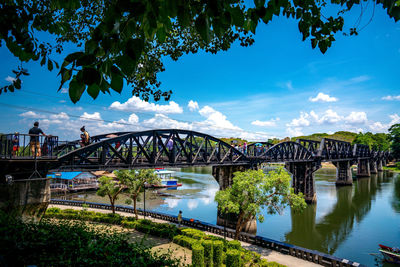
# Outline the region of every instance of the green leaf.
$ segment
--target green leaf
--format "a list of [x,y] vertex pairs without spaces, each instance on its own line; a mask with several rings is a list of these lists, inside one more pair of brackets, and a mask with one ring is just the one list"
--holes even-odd
[[128,57],[121,56],[117,58],[116,59],[116,63],[124,74],[127,76],[132,76],[132,75],[136,69],[137,65],[138,64],[134,61],[133,61]]
[[125,53],[131,58],[136,61],[140,58],[142,51],[143,53],[144,44],[142,39],[136,38],[134,39],[132,39],[128,40],[127,45],[126,43]]
[[100,91],[100,89],[98,85],[94,83],[89,86],[88,85],[87,91],[90,96],[94,99],[96,99]]
[[312,48],[314,49],[314,47],[315,49],[318,43],[318,40],[316,38],[312,38],[314,39],[311,39]]
[[97,84],[100,83],[100,73],[94,68],[88,67],[90,68],[84,68],[82,74],[83,72],[83,82],[88,85],[95,84],[93,83]]
[[49,59],[48,58],[47,66],[49,71],[52,71],[53,69],[53,62]]
[[166,32],[163,26],[162,26],[158,28],[157,31],[157,37],[159,41],[159,42],[163,43],[165,41],[166,37]]
[[69,95],[72,102],[75,103],[79,101],[84,91],[86,86],[82,83],[79,82],[75,79],[74,79],[70,82],[69,87]]
[[115,91],[119,93],[121,93],[123,86],[123,79],[122,75],[121,75],[119,70],[114,66],[111,69],[111,88]]
[[96,61],[96,57],[92,54],[87,54],[83,55],[79,58],[76,61],[76,66],[86,66],[91,65]]
[[65,56],[64,62],[68,62],[68,64],[74,61],[84,55],[84,53],[82,52],[77,52],[69,54],[66,58]]
[[89,54],[94,54],[95,51],[98,46],[98,43],[92,39],[90,40],[88,40],[85,44],[85,52]]
[[46,63],[46,57],[43,57],[40,63],[41,67],[42,66]]
[[244,21],[244,16],[242,10],[237,6],[231,10],[231,17],[232,15],[234,25],[238,27],[243,27]]
[[208,20],[204,14],[200,14],[196,20],[195,23],[195,27],[197,31],[205,42],[208,43],[210,42],[211,37],[209,25]]

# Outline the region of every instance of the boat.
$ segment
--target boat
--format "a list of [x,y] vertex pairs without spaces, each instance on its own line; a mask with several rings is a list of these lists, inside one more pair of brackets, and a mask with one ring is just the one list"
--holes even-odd
[[382,254],[384,257],[385,261],[393,263],[400,264],[400,250],[399,248],[384,246],[386,245],[379,244],[380,248],[379,250]]
[[161,179],[161,184],[154,184],[146,185],[146,188],[176,188],[182,186],[182,183],[177,183],[179,182],[175,179],[174,179],[172,175],[176,172],[163,169],[156,169],[154,173]]

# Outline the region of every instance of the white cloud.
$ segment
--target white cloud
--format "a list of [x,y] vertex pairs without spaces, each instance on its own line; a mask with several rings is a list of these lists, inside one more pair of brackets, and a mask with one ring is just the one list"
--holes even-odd
[[25,118],[30,118],[34,119],[45,118],[46,116],[32,111],[28,111],[20,114],[18,115]]
[[8,76],[4,79],[8,82],[12,83],[17,79],[10,76]]
[[99,112],[95,112],[92,114],[85,112],[84,113],[84,114],[80,116],[80,120],[85,121],[102,121],[101,116]]
[[332,97],[327,94],[325,94],[321,92],[319,92],[317,96],[313,98],[311,97],[310,96],[309,101],[314,102],[336,102],[338,99],[334,97]]
[[308,113],[302,112],[301,111],[300,116],[298,119],[294,119],[288,124],[285,126],[292,127],[309,126],[310,124],[309,117],[311,116]]
[[344,117],[340,116],[334,111],[330,109],[328,109],[322,114],[321,118],[318,119],[318,115],[315,112],[311,111],[313,118],[315,118],[318,124],[334,124],[342,120],[343,118]]
[[205,122],[203,123],[209,124],[216,127],[230,129],[241,130],[239,127],[235,126],[229,121],[228,121],[226,116],[225,115],[209,106],[204,106],[203,108],[199,110],[200,115],[206,118]]
[[60,100],[59,103],[66,103],[66,100]]
[[179,203],[182,200],[178,199],[174,199],[169,198],[165,199],[166,204],[167,202],[168,208],[172,208],[170,209],[177,207]]
[[345,116],[345,121],[350,124],[363,124],[368,122],[367,115],[365,112],[356,112],[352,111],[346,118]]
[[68,93],[68,88],[61,88],[61,91],[60,92],[64,94]]
[[349,80],[350,83],[359,83],[370,80],[372,78],[367,75],[362,75],[360,76],[354,77]]
[[156,114],[153,118],[143,121],[142,125],[143,125],[148,128],[155,129],[183,129],[190,130],[192,129],[192,125],[188,123],[184,122],[180,122],[176,120],[174,120],[165,115],[161,114]]
[[273,119],[265,121],[261,121],[257,120],[250,123],[253,125],[265,127],[273,127],[277,126],[276,123],[276,122],[280,120],[279,118],[275,118],[277,119]]
[[381,98],[383,99],[381,100],[387,100],[389,101],[396,100],[400,101],[400,95],[394,96],[389,95]]
[[173,101],[170,101],[167,105],[163,105],[151,103],[145,101],[140,99],[139,97],[133,96],[130,98],[125,102],[121,104],[119,101],[114,102],[110,105],[110,109],[120,110],[125,111],[130,111],[151,112],[155,112],[165,114],[182,113],[183,111],[182,107],[178,106],[180,105]]
[[292,128],[290,127],[286,129],[286,131],[290,137],[292,137],[301,136],[305,134],[302,132],[302,128],[298,127]]
[[199,105],[198,105],[197,101],[190,100],[188,103],[188,106],[189,110],[193,112],[194,111],[199,109]]
[[60,112],[62,113],[50,115],[50,119],[61,119],[68,120],[69,118],[68,114],[64,113],[66,112]]

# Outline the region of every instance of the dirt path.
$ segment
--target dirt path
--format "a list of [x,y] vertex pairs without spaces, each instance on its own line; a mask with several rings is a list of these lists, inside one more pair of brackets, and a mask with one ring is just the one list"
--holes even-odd
[[[132,239],[132,242],[143,242],[143,244],[152,247],[152,251],[157,251],[160,253],[166,253],[169,255],[179,259],[187,264],[191,264],[191,250],[180,246],[173,243],[168,239],[147,235],[137,231],[129,229],[129,234]],[[262,257],[269,261],[273,261],[291,267],[291,266],[296,267],[300,266],[305,267],[316,267],[320,265],[307,261],[288,255],[282,254],[275,251],[250,244],[251,243],[241,242],[243,248],[259,253]],[[48,208],[55,207],[62,209],[73,209],[80,210],[83,208],[79,207],[60,205],[54,205],[50,204]],[[147,216],[146,219],[150,219],[155,222],[164,223],[170,223],[170,222],[157,219]],[[99,209],[87,208],[87,210],[92,211],[105,213],[109,213],[109,211]],[[123,216],[133,216],[132,213],[117,212]],[[125,230],[122,231],[126,231],[124,227],[114,226]],[[215,235],[214,233],[205,232],[206,234]],[[143,216],[139,216],[139,218],[143,218]],[[233,239],[227,238],[229,240]]]

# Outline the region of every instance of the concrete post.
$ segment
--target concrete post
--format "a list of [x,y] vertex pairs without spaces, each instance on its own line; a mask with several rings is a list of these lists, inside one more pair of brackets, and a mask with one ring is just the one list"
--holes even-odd
[[357,177],[369,177],[370,175],[370,169],[369,160],[367,159],[360,159],[358,160],[357,171]]
[[50,180],[45,178],[38,178],[34,179],[17,180],[10,184],[0,183],[0,210],[1,210],[8,214],[20,217],[24,220],[39,220],[45,212],[50,201]]
[[212,169],[212,174],[213,176],[219,184],[220,186],[220,190],[223,190],[227,188],[232,185],[233,179],[233,174],[238,171],[244,171],[250,168],[250,166],[248,165],[232,165],[228,166],[213,166]]
[[285,164],[285,168],[292,174],[293,180],[292,185],[296,194],[300,192],[304,194],[305,201],[308,203],[316,203],[317,200],[315,190],[314,177],[314,173],[316,169],[313,168],[313,162],[289,162]]
[[377,174],[378,172],[377,163],[378,162],[373,159],[371,159],[370,164],[370,173],[373,174]]
[[383,164],[381,159],[377,161],[377,171],[382,172],[383,170]]
[[332,162],[336,167],[336,184],[337,186],[352,185],[353,182],[351,168],[351,161],[339,161],[337,162]]

